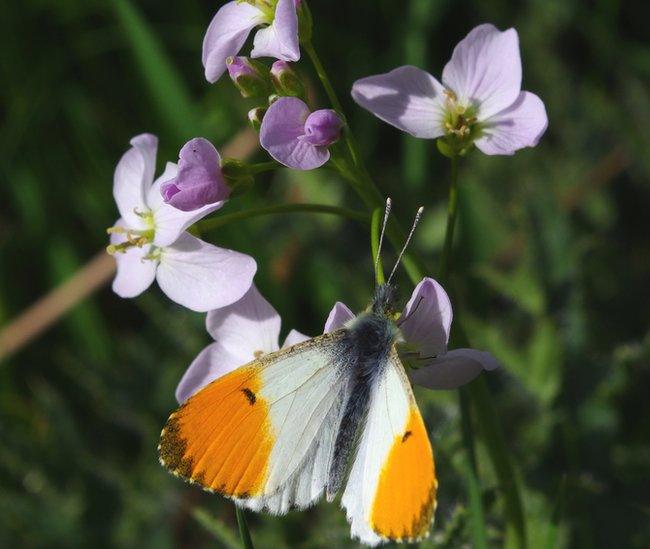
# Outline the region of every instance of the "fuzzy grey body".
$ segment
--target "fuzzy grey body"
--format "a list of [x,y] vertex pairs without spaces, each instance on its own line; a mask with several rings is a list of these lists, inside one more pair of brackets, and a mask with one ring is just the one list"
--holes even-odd
[[345,330],[345,334],[338,344],[335,352],[337,361],[348,375],[350,386],[334,448],[334,453],[328,476],[327,497],[330,501],[339,490],[345,477],[348,462],[357,437],[368,411],[373,388],[384,372],[397,334],[396,325],[390,316],[393,310],[394,288],[388,285],[380,285],[376,291],[371,310],[358,315]]

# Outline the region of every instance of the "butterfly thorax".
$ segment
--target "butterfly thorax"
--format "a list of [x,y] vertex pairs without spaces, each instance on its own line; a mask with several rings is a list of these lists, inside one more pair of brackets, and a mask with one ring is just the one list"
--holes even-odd
[[349,322],[336,352],[339,364],[344,368],[350,387],[342,416],[342,420],[335,444],[334,457],[330,470],[327,491],[328,499],[332,499],[340,487],[344,477],[349,458],[361,425],[367,412],[373,389],[381,378],[388,364],[388,360],[399,333],[392,314],[394,299],[394,289],[386,284],[378,287],[371,309],[362,313]]

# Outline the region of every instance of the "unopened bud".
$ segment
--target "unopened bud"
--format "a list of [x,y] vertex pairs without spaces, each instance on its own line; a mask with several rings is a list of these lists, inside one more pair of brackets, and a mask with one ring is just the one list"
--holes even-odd
[[304,130],[304,135],[300,138],[313,146],[329,146],[336,142],[340,137],[343,126],[343,122],[341,118],[334,110],[328,109],[324,109],[313,112],[309,115],[305,123]]
[[254,130],[259,131],[265,114],[266,114],[267,108],[263,107],[256,107],[258,108],[251,109],[248,113],[248,119],[250,123]]
[[274,87],[278,94],[282,96],[291,96],[304,98],[305,94],[305,88],[300,78],[287,61],[279,60],[272,64],[270,74]]
[[256,62],[246,57],[228,57],[226,61],[227,70],[233,82],[244,98],[257,97],[268,95],[270,88],[269,79],[263,66]]

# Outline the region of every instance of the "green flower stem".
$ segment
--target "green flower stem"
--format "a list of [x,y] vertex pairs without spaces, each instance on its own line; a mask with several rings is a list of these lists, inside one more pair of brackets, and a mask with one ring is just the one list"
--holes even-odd
[[245,516],[244,511],[235,504],[236,515],[239,531],[242,542],[243,547],[246,549],[254,549],[254,547],[250,533],[247,524]]
[[448,199],[448,209],[446,231],[442,254],[440,260],[440,271],[439,275],[442,283],[446,282],[450,272],[454,233],[456,223],[458,207],[458,158],[454,156],[451,160],[451,180]]
[[283,165],[276,161],[269,161],[267,162],[258,163],[252,164],[248,164],[246,167],[247,171],[250,175],[254,175],[284,167]]
[[335,215],[364,223],[367,223],[367,216],[363,213],[348,209],[334,206],[318,204],[299,203],[297,204],[283,204],[241,211],[214,217],[200,222],[195,225],[201,233],[207,232],[221,227],[230,223],[260,216],[273,215],[288,213],[303,213],[308,212]]
[[375,274],[376,284],[379,286],[385,282],[385,277],[379,249],[380,241],[380,234],[383,218],[384,211],[377,207],[373,212],[371,222],[371,247],[373,260],[373,264],[375,267]]

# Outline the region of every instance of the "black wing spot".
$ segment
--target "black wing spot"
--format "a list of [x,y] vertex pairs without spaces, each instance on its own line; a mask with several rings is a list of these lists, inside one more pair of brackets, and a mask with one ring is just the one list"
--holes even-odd
[[406,442],[409,437],[412,436],[412,432],[410,431],[406,431],[403,436],[402,439],[402,443]]
[[254,392],[248,388],[243,388],[242,391],[248,400],[251,406],[255,404],[256,402],[256,396]]

